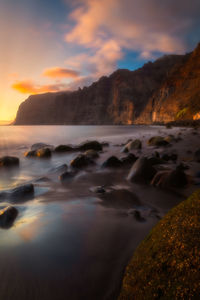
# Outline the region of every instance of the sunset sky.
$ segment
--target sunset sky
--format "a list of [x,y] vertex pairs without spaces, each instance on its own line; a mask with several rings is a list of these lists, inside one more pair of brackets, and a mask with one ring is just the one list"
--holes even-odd
[[103,75],[108,75],[118,68],[128,68],[132,70],[141,66],[147,61],[152,60],[164,54],[173,53],[183,53],[191,51],[200,40],[200,0],[81,0],[0,0],[0,120],[13,120],[19,104],[31,94],[60,91],[84,86],[89,84]]

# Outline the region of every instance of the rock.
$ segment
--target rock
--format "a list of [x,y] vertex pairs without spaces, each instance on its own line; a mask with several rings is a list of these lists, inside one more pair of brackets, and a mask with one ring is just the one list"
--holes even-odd
[[102,192],[101,196],[100,196],[103,201],[103,205],[110,207],[121,208],[132,208],[135,206],[141,205],[140,204],[140,202],[137,196],[128,190],[126,189],[112,189],[103,194]]
[[98,187],[94,187],[90,189],[92,192],[100,194],[107,192],[106,191],[104,187],[105,186],[96,186]]
[[22,199],[28,197],[32,197],[34,194],[34,185],[30,183],[31,184],[26,184],[22,186],[17,187],[13,189],[8,192],[8,197],[11,199]]
[[146,219],[142,216],[140,211],[138,210],[134,210],[133,214],[135,218],[138,222],[144,222],[145,220]]
[[89,141],[85,142],[81,144],[76,148],[81,151],[92,150],[101,151],[102,149],[102,145],[97,141]]
[[151,146],[157,146],[157,147],[161,146],[165,146],[169,145],[169,142],[164,139],[164,138],[160,136],[156,136],[151,138],[148,140],[148,145]]
[[77,169],[81,168],[86,167],[94,163],[92,160],[85,155],[83,154],[79,154],[77,157],[70,162],[71,167],[75,168],[79,168]]
[[161,155],[161,159],[165,161],[171,161],[169,160],[173,161],[176,161],[178,157],[179,156],[175,153],[164,153]]
[[128,175],[127,180],[132,181],[130,182],[146,183],[151,180],[156,173],[156,171],[149,160],[145,157],[141,157],[134,163]]
[[43,143],[36,143],[32,145],[31,148],[32,151],[37,150],[44,148],[49,148],[53,147],[53,146]]
[[127,143],[122,151],[125,152],[125,153],[130,151],[136,149],[138,150],[142,148],[142,144],[140,140],[139,139],[135,139],[137,140],[130,141]]
[[121,160],[122,164],[126,166],[127,165],[133,164],[133,163],[139,158],[134,155],[135,154],[130,153],[126,156],[121,158]]
[[188,179],[186,175],[180,166],[175,169],[177,170],[166,170],[157,172],[157,173],[154,177],[151,183],[152,185],[163,188],[184,188],[188,183]]
[[198,149],[195,153],[194,155],[195,161],[200,162],[200,149]]
[[109,147],[109,143],[107,142],[103,142],[100,144],[104,147]]
[[61,145],[57,146],[54,150],[55,152],[60,153],[67,152],[71,152],[75,150],[72,146],[68,145]]
[[51,154],[51,150],[48,148],[41,148],[43,149],[38,149],[36,153],[37,157],[42,158],[50,158],[52,153]]
[[24,156],[29,158],[33,157],[37,157],[37,151],[35,150],[30,150],[32,151],[28,151],[24,153]]
[[18,210],[14,207],[13,206],[9,206],[5,208],[0,210],[0,227],[6,229],[6,228],[10,228],[13,225],[14,221],[16,218],[18,214]]
[[175,135],[169,135],[167,136],[163,139],[169,143],[176,141],[176,140],[174,136]]
[[99,157],[99,155],[97,151],[90,149],[92,150],[88,150],[84,152],[84,156],[85,155],[89,158],[94,159]]
[[77,173],[78,172],[71,171],[67,171],[63,173],[59,176],[59,180],[62,182],[64,182],[72,179]]
[[160,158],[153,156],[149,158],[148,159],[149,163],[153,166],[153,165],[157,165],[167,163]]
[[0,160],[0,167],[14,167],[19,166],[19,158],[10,156],[3,156],[5,157],[1,157]]
[[40,148],[42,149],[34,150],[33,150],[25,152],[24,156],[30,158],[34,157],[43,158],[50,158],[52,153],[51,152],[50,148]]
[[122,166],[122,162],[116,157],[114,156],[112,156],[108,158],[102,165],[103,168],[118,168]]

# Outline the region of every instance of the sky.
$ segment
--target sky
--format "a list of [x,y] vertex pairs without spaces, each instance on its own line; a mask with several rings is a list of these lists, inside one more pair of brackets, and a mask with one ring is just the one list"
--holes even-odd
[[0,0],[0,120],[14,120],[19,104],[32,94],[70,90],[89,85],[103,75],[108,75],[118,68],[136,69],[148,61],[152,61],[163,55],[172,53],[181,54],[192,51],[200,40],[200,0],[80,0]]

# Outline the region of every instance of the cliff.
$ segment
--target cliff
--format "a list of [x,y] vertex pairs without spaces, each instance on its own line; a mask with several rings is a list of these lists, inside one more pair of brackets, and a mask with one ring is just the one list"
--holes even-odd
[[122,69],[116,71],[108,77],[104,76],[90,86],[73,92],[51,93],[35,95],[31,96],[20,105],[14,124],[19,125],[54,124],[66,124],[70,125],[77,124],[103,125],[108,124],[128,124],[141,123],[164,122],[173,121],[177,119],[190,119],[197,118],[200,111],[200,45],[192,53],[184,55],[167,55],[153,62],[148,63],[138,70],[132,71]]

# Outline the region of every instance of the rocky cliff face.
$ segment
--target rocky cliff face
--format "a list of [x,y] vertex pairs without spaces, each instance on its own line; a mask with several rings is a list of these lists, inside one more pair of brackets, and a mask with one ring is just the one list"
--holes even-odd
[[103,77],[89,87],[85,87],[74,92],[52,93],[31,96],[25,101],[20,106],[17,113],[15,124],[19,125],[52,124],[100,124],[128,124],[141,123],[164,122],[187,118],[191,119],[197,117],[200,110],[200,46],[198,46],[193,53],[182,56],[180,55],[171,55],[165,56],[157,60],[153,63],[149,62],[139,69],[135,71],[123,70],[118,70],[108,77]]

